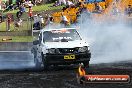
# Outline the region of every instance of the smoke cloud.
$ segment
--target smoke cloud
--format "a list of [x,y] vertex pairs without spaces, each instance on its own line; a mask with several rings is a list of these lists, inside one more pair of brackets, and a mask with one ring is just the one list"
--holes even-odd
[[128,24],[127,20],[122,18],[124,17],[122,16],[113,16],[114,18],[113,20],[112,17],[108,17],[111,19],[104,19],[107,17],[103,16],[103,19],[98,20],[93,17],[92,16],[92,20],[91,17],[84,16],[83,13],[80,19],[79,23],[81,27],[79,31],[80,33],[86,41],[90,44],[91,52],[92,56],[90,64],[91,62],[92,64],[99,63],[105,63],[114,62],[123,61],[132,60],[132,28],[130,23]]
[[15,70],[20,69],[18,70],[27,69],[34,68],[35,66],[34,60],[30,52],[5,52],[7,53],[3,52],[4,53],[0,52],[0,70],[7,70],[14,69]]

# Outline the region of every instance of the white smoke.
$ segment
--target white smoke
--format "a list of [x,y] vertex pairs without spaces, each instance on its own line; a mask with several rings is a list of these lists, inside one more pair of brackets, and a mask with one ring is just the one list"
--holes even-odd
[[[128,24],[125,24],[125,21],[127,21],[120,18],[122,16],[118,16],[113,20],[106,20],[103,22],[100,19],[100,22],[98,20],[94,19],[95,20],[91,19],[85,17],[87,16],[83,16],[81,17],[82,21],[78,22],[81,24],[81,27],[79,31],[82,35],[85,40],[90,43],[91,53],[92,54],[91,63],[107,63],[112,62],[123,61],[132,60],[132,27],[128,26]],[[84,20],[85,18],[85,22]],[[101,21],[102,23],[100,23]],[[104,17],[105,19],[105,16]]]
[[28,69],[36,67],[35,66],[34,60],[30,52],[0,52],[0,70],[11,70],[16,69],[14,70],[20,69],[18,70],[22,69],[20,70],[24,69]]

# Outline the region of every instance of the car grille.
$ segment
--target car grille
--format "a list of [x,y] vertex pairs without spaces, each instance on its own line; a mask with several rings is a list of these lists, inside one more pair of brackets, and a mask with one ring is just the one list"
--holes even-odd
[[62,54],[71,53],[77,53],[78,51],[78,49],[76,48],[59,48],[59,52]]

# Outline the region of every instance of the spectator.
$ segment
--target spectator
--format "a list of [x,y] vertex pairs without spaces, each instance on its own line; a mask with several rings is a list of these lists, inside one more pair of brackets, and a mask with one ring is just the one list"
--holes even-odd
[[28,4],[29,8],[33,6],[33,5],[31,1],[29,1]]
[[18,19],[22,16],[23,12],[19,11],[16,13],[16,16]]
[[33,10],[31,6],[29,6],[28,15],[29,13],[29,18],[31,19],[33,15]]
[[37,1],[36,0],[32,0],[33,6],[34,4],[36,7],[37,2],[36,4]]
[[2,2],[2,9],[5,10],[6,8],[6,3],[4,2]]
[[60,5],[58,1],[54,1],[56,2],[52,5],[54,6],[55,6],[55,7]]
[[42,0],[36,0],[36,4],[41,4],[42,2]]
[[34,30],[38,29],[39,24],[39,20],[37,15],[34,15],[34,21],[33,28]]
[[0,14],[0,23],[2,23],[2,14]]
[[26,10],[26,9],[23,4],[22,4],[19,9],[21,13],[22,11],[22,13],[27,11]]
[[63,12],[68,8],[64,7],[63,7],[62,11],[63,9]]
[[43,17],[38,13],[37,15],[34,15],[34,22],[33,26],[34,30],[39,30],[43,27],[42,26],[44,23]]
[[125,9],[125,13],[129,15],[130,17],[132,13],[132,9],[131,5],[127,5],[129,6]]
[[12,20],[10,15],[8,15],[7,18],[7,31],[10,31],[10,27],[11,21]]
[[95,10],[97,13],[101,13],[103,9],[102,8],[99,4],[96,4]]
[[62,13],[61,16],[62,14],[61,23],[65,25],[65,26],[68,25],[68,20],[66,16]]
[[74,3],[73,5],[72,1],[67,0],[66,2],[69,7],[74,6]]
[[19,11],[16,13],[16,17],[19,19],[22,15],[25,11],[26,13],[26,10],[23,4],[19,7]]
[[52,24],[54,19],[53,18],[51,15],[50,20],[51,25]]
[[10,5],[9,4],[5,10],[7,11],[15,9],[13,8],[13,4]]
[[118,10],[116,2],[114,2],[112,8],[112,13],[113,15],[117,15],[119,12],[119,10]]
[[44,21],[43,17],[39,14],[38,15],[40,27],[41,29],[43,27]]
[[14,22],[15,28],[19,30],[18,28],[21,26],[22,26],[22,21],[23,23],[22,19],[18,18],[19,19]]
[[50,15],[46,14],[45,16],[45,20],[44,25],[45,26],[49,24],[50,24]]
[[20,7],[20,0],[16,0],[16,3],[17,7]]
[[59,0],[59,4],[62,5],[62,4],[66,5],[66,0]]

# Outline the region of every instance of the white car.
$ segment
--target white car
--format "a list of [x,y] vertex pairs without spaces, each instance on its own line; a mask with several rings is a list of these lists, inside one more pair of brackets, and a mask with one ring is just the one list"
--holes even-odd
[[32,54],[33,52],[35,63],[36,63],[36,67],[42,67],[46,70],[49,65],[63,65],[76,64],[83,63],[85,67],[86,66],[89,66],[89,62],[91,57],[90,49],[88,43],[87,43],[81,38],[79,34],[75,28],[63,28],[59,29],[52,29],[44,30],[46,29],[41,30],[39,36],[38,40],[33,41],[33,46],[31,50]]

